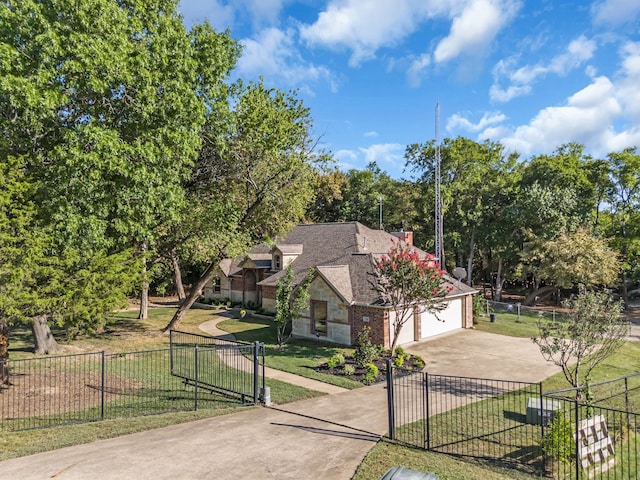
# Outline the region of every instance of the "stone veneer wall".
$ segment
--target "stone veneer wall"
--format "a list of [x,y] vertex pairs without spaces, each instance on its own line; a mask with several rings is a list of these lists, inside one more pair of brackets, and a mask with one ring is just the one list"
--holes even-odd
[[390,348],[389,315],[388,309],[365,306],[355,305],[351,307],[351,344],[355,342],[357,336],[365,326],[369,326],[371,339],[374,344],[381,345],[386,348]]
[[262,308],[270,312],[275,313],[276,291],[276,286],[261,286],[262,298]]
[[[351,345],[351,327],[349,319],[349,311],[348,307],[344,302],[326,282],[320,277],[316,277],[312,282],[309,289],[310,301],[325,301],[327,304],[327,335],[319,338],[323,340],[344,345]],[[301,314],[301,316],[293,321],[293,332],[295,337],[313,338],[317,338],[313,332],[310,312],[310,308],[306,308]]]
[[463,298],[463,319],[462,324],[463,328],[473,328],[473,295],[468,295]]

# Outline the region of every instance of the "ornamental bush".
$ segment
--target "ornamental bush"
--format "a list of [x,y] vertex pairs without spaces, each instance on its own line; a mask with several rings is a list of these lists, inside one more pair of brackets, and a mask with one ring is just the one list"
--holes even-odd
[[379,372],[379,370],[377,366],[372,363],[367,363],[365,366],[366,370],[366,374],[364,375],[363,382],[368,385],[374,383],[377,379]]
[[369,363],[375,362],[381,358],[383,353],[383,347],[373,344],[370,337],[370,328],[366,325],[358,335],[355,342],[355,346],[354,359],[358,365],[362,367]]

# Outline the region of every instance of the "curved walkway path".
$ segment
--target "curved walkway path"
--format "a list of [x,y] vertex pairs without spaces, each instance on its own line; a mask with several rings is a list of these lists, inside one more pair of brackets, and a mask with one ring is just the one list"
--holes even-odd
[[[265,377],[281,381],[324,393],[331,394],[339,393],[349,391],[347,389],[311,379],[283,371],[265,367]],[[226,340],[232,341],[236,340],[235,336],[218,328],[216,324],[229,318],[229,316],[222,314],[216,314],[216,318],[203,323],[199,327],[202,331],[212,336]]]

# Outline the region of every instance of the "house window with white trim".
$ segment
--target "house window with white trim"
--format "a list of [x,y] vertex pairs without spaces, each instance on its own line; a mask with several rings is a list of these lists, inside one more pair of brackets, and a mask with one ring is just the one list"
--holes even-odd
[[277,255],[274,255],[274,270],[280,270],[281,268],[281,258],[279,254],[275,254]]
[[221,293],[221,279],[219,278],[215,278],[213,286],[213,292],[216,293]]
[[314,335],[321,336],[327,336],[327,302],[323,301],[311,300],[311,311],[312,331]]

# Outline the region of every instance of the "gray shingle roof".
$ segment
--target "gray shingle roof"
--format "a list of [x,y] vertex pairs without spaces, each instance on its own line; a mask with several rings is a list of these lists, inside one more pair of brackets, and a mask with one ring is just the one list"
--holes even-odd
[[[378,293],[373,290],[370,283],[374,257],[388,252],[395,237],[385,231],[371,229],[357,222],[305,224],[296,226],[288,234],[277,240],[276,245],[302,245],[302,252],[291,264],[295,272],[294,283],[300,283],[310,268],[318,267],[318,271],[347,302],[374,304],[380,301]],[[444,280],[455,288],[449,296],[472,293],[476,291],[448,277]],[[258,284],[275,286],[285,272],[281,271]],[[256,252],[263,251],[261,246]],[[421,255],[424,251],[417,249]]]

